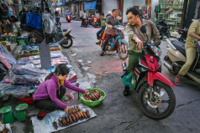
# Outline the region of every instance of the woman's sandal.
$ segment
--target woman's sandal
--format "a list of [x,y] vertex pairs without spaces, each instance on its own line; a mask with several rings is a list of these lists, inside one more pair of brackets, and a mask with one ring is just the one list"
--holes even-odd
[[181,86],[181,84],[176,82],[174,81],[176,80],[170,80],[177,86]]

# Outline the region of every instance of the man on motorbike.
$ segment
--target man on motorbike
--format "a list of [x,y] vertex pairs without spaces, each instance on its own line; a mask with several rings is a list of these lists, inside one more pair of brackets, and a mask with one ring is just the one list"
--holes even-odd
[[194,20],[190,26],[189,28],[187,37],[185,46],[186,56],[186,62],[182,67],[175,79],[175,85],[180,86],[179,79],[180,81],[180,77],[181,75],[183,76],[187,73],[193,63],[194,59],[195,59],[197,50],[197,45],[199,45],[194,43],[199,41],[197,40],[200,40],[200,19],[196,20]]
[[71,15],[70,11],[68,10],[67,9],[66,16],[68,15]]
[[[126,15],[129,23],[126,26],[126,30],[128,35],[129,43],[129,48],[128,52],[129,56],[128,65],[128,71],[134,70],[136,66],[138,63],[139,57],[143,56],[144,54],[142,50],[143,46],[143,42],[147,41],[147,36],[148,36],[148,42],[150,43],[153,37],[154,40],[153,41],[159,45],[160,43],[160,39],[159,41],[160,36],[159,32],[153,22],[149,20],[141,19],[140,19],[138,10],[136,8],[132,7],[126,11]],[[146,31],[147,35],[140,31],[140,29],[142,25],[145,25],[146,27],[147,33]],[[125,87],[125,89],[123,93],[126,97],[129,93],[129,88],[127,87]]]
[[106,31],[105,29],[106,33],[106,36],[105,41],[103,47],[103,49],[100,55],[101,56],[105,55],[104,54],[104,53],[106,46],[107,45],[110,38],[115,35],[115,29],[113,29],[113,26],[118,25],[120,25],[120,23],[118,19],[117,18],[118,13],[117,9],[113,9],[112,12],[112,16],[108,17],[106,20],[105,24],[107,27]]
[[105,28],[105,22],[104,13],[102,12],[101,11],[100,16],[101,28],[97,33],[97,39],[100,41],[95,44],[99,45],[101,42],[101,38],[104,32]]
[[82,27],[85,20],[85,18],[86,20],[88,16],[87,15],[86,11],[84,11],[84,13],[82,15],[82,20],[81,27]]

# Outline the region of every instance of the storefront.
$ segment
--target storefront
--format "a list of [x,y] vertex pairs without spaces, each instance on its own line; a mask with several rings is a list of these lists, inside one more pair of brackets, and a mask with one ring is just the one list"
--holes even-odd
[[183,6],[184,0],[159,0],[159,4],[156,10],[158,15],[157,14],[157,19],[158,21],[164,19],[165,19],[168,25],[169,25],[170,31],[177,31],[180,27],[182,15],[183,10]]
[[84,4],[84,10],[88,13],[88,17],[92,17],[90,16],[95,15],[96,11],[96,7],[97,1],[96,0],[94,1],[85,1]]

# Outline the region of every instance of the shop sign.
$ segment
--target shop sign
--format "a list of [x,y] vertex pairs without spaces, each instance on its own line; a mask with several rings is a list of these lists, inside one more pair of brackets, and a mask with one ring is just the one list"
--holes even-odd
[[53,2],[58,2],[58,0],[50,0]]

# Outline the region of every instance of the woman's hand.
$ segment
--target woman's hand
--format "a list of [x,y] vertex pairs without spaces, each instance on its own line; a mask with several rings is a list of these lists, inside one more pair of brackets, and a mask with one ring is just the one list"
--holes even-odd
[[89,94],[89,91],[87,90],[86,89],[84,94],[87,95]]
[[71,108],[67,107],[63,110],[67,113],[68,115],[68,113],[70,109]]

